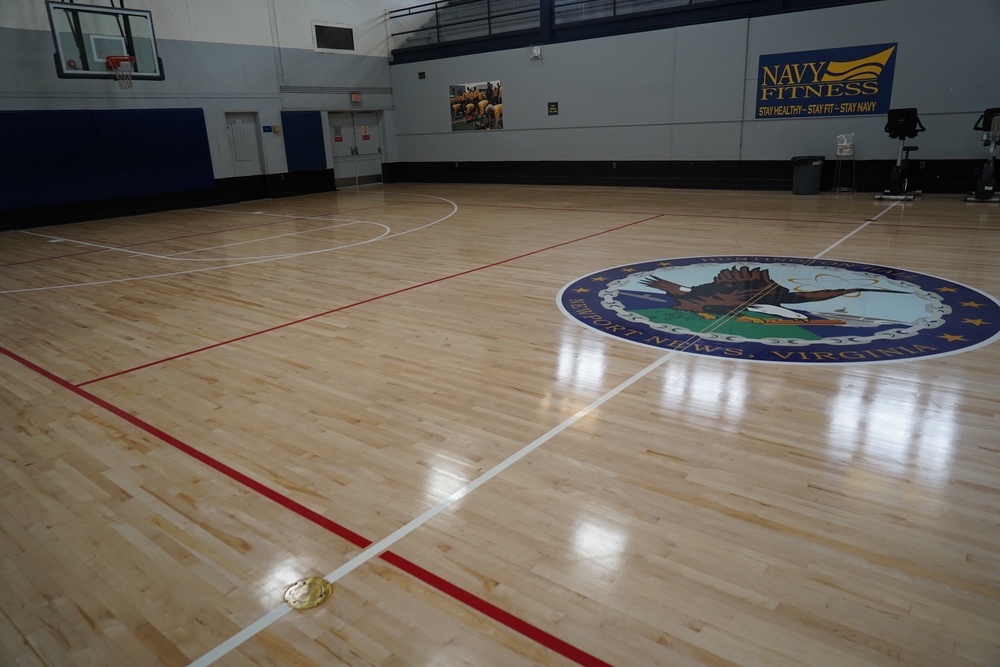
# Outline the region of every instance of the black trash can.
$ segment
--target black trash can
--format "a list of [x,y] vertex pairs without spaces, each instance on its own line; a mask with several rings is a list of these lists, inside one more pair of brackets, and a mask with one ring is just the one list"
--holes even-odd
[[812,195],[819,193],[822,168],[826,156],[796,156],[791,159],[793,170],[793,195]]

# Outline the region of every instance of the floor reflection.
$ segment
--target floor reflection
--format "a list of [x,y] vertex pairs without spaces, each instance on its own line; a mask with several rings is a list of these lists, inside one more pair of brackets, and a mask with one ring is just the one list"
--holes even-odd
[[628,541],[626,532],[615,525],[607,522],[601,523],[589,520],[582,520],[578,525],[573,535],[573,553],[583,559],[600,561],[601,565],[608,568],[617,568],[622,565]]
[[828,413],[830,446],[852,458],[871,460],[886,472],[899,477],[944,483],[951,474],[950,463],[958,430],[956,396],[961,395],[952,388],[938,388],[932,383],[916,378],[901,377],[861,376],[852,374],[841,377],[837,394],[831,398]]
[[676,358],[662,368],[662,404],[671,406],[686,415],[696,415],[698,419],[712,424],[713,428],[729,432],[739,432],[750,394],[748,368],[737,364],[725,362],[718,363],[686,362]]

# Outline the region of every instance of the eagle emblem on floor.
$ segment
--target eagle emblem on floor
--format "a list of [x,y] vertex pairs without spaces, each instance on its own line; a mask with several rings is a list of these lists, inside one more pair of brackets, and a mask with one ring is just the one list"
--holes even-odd
[[849,288],[794,291],[782,286],[771,278],[767,269],[734,266],[720,271],[711,282],[692,286],[683,286],[656,276],[648,276],[640,280],[642,284],[664,292],[676,302],[670,308],[694,313],[706,319],[714,319],[722,315],[735,315],[739,321],[763,323],[767,320],[754,315],[766,315],[792,321],[806,321],[810,319],[808,315],[791,309],[785,306],[820,301],[867,292],[904,293],[892,290],[869,288]]

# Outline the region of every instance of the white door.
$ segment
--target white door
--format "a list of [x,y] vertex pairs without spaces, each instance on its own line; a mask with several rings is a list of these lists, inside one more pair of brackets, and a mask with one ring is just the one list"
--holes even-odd
[[257,113],[233,112],[226,112],[225,116],[227,133],[233,170],[233,177],[258,175],[263,173],[261,145]]
[[367,112],[329,112],[328,117],[333,164],[336,186],[354,186],[382,181],[382,152],[380,130],[380,112],[371,111]]

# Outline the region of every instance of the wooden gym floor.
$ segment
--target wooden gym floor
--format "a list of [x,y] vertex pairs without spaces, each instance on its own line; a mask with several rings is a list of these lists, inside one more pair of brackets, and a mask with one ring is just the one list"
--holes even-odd
[[[566,283],[604,268],[659,258],[751,254],[835,258],[905,268],[1000,295],[1000,206],[967,204],[958,196],[925,196],[909,203],[874,202],[870,195],[699,191],[656,189],[393,184],[308,196],[0,233],[0,665],[525,665],[996,666],[1000,658],[1000,344],[910,362],[821,366],[759,363],[677,354],[643,375],[665,353],[582,328],[559,311],[555,297]],[[333,596],[315,609],[293,610],[282,601],[285,588],[308,576],[332,581]]]

